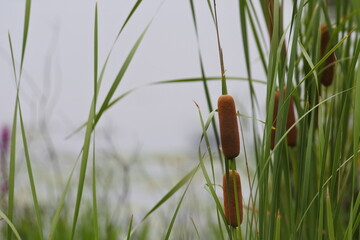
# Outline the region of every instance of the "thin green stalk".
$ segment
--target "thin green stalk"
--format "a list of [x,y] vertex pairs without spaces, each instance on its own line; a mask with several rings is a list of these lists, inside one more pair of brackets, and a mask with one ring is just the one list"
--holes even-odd
[[[92,181],[93,203],[93,207],[94,239],[97,240],[99,239],[99,233],[98,212],[97,201],[96,178],[96,136],[95,125],[93,121],[94,128],[93,126],[93,163]],[[95,11],[94,34],[94,87],[94,98],[93,113],[95,116],[96,112],[96,108],[98,87],[97,85],[98,81],[97,77],[98,75],[98,5],[96,1],[95,7]]]
[[213,0],[214,11],[215,19],[215,24],[216,30],[217,40],[219,55],[221,71],[222,83],[222,95],[226,95],[228,93],[227,89],[225,72],[225,68],[224,64],[223,53],[220,41],[220,37],[218,23],[217,11],[216,4],[216,0]]

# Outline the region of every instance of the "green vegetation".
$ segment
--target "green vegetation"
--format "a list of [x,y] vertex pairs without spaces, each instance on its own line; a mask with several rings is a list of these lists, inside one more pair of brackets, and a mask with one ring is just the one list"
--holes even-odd
[[[89,108],[88,120],[72,134],[80,134],[80,129],[85,129],[82,147],[78,159],[68,177],[62,193],[55,206],[40,205],[38,199],[38,186],[34,180],[31,155],[29,150],[26,123],[23,118],[20,97],[21,81],[27,46],[27,39],[31,16],[31,0],[26,0],[22,44],[19,69],[16,68],[11,31],[8,36],[17,91],[15,98],[11,140],[9,156],[8,189],[5,209],[1,208],[0,215],[5,223],[1,233],[3,239],[153,239],[154,232],[163,232],[163,239],[319,239],[360,239],[360,137],[360,30],[360,2],[356,0],[310,0],[281,1],[277,0],[259,0],[256,7],[254,1],[239,0],[237,12],[244,55],[243,67],[246,71],[246,76],[227,77],[223,51],[220,43],[221,31],[216,4],[221,5],[221,1],[207,0],[208,9],[213,21],[208,27],[216,29],[220,67],[219,77],[206,77],[203,55],[200,49],[197,11],[193,0],[188,0],[198,44],[200,77],[155,82],[150,85],[170,85],[182,83],[202,82],[207,102],[208,113],[205,118],[197,104],[200,123],[196,123],[202,131],[198,147],[198,159],[189,170],[140,220],[129,216],[128,222],[120,225],[110,219],[110,213],[100,212],[96,143],[96,126],[104,114],[136,89],[131,89],[118,97],[114,96],[119,85],[151,26],[152,19],[134,43],[102,101],[98,98],[111,53],[111,49],[103,65],[98,60],[98,42],[99,26],[98,3],[94,4],[93,96]],[[251,116],[244,115],[239,107],[236,114],[240,132],[240,154],[236,159],[231,153],[231,160],[223,156],[217,124],[217,111],[210,94],[217,96],[228,93],[228,80],[235,81],[246,81],[249,86],[250,99],[241,99],[251,104]],[[235,201],[237,210],[243,205],[243,220],[240,227],[228,225],[223,207],[223,197],[218,194],[223,175],[229,183],[229,171],[238,169],[241,177],[241,189],[249,189],[249,196],[243,195],[242,205]],[[186,198],[195,193],[189,189],[199,175],[210,200],[209,206],[199,206],[204,223],[200,223],[191,218],[186,220],[188,224],[177,224]],[[32,205],[17,209],[15,193],[18,148],[24,149],[28,179],[31,190]],[[149,218],[170,200],[177,202],[159,231]],[[252,61],[249,46],[250,40],[256,43],[256,49],[252,49],[261,62],[265,79],[257,80],[252,78]],[[142,0],[137,0],[116,36],[115,43],[141,6]],[[211,79],[221,86],[221,92],[211,93],[207,85]],[[292,3],[291,21],[286,22],[284,4]],[[294,103],[296,119],[287,124],[288,113]],[[292,129],[297,129],[295,144],[288,145],[288,134],[292,134]],[[67,201],[69,190],[76,186],[74,202]],[[85,189],[91,191],[91,202],[85,202],[82,195]],[[323,24],[327,25],[328,41],[324,40],[321,28]],[[266,85],[266,93],[256,91],[254,84]],[[214,136],[217,148],[212,146],[209,136],[210,132]],[[259,102],[258,96],[266,95],[266,102]],[[324,76],[333,78],[324,85]],[[245,132],[243,127],[245,123],[252,126]],[[334,16],[329,17],[329,9],[334,9]],[[237,223],[242,218],[236,211]],[[252,145],[246,144],[248,139],[253,139]],[[90,173],[91,183],[85,180]],[[17,142],[17,131],[22,136]],[[90,172],[88,163],[93,164]],[[76,185],[70,183],[76,178]],[[236,198],[241,195],[231,193]],[[276,91],[278,95],[275,103]]]

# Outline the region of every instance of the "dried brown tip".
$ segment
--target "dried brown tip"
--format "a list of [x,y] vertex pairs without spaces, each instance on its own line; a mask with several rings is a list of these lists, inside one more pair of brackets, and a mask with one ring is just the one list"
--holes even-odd
[[[335,68],[334,61],[335,63],[336,59],[335,53],[332,53],[326,60],[324,66],[325,68],[321,76],[321,82],[324,86],[328,86],[332,84],[334,76]],[[321,36],[320,53],[320,57],[322,58],[327,54],[326,50],[331,48],[328,45],[330,41],[330,36],[327,25],[323,24],[320,28]]]
[[[230,170],[229,173],[229,195],[228,193],[227,188],[226,174],[223,175],[223,187],[224,207],[225,217],[228,224],[234,227],[236,227],[241,224],[243,220],[243,212],[242,197],[241,184],[239,172]],[[236,183],[236,191],[237,195],[239,216],[240,220],[240,224],[239,224],[237,220],[236,209],[236,202],[234,188],[234,183]],[[235,176],[235,182],[234,179],[233,172]]]
[[222,150],[224,155],[226,159],[232,159],[238,156],[240,152],[240,143],[236,111],[235,103],[231,95],[221,95],[218,100],[218,109],[220,126],[220,130]]
[[[280,97],[280,94],[277,90],[275,93],[274,107],[273,116],[273,128],[271,132],[271,140],[270,147],[272,151],[275,145],[275,139],[276,129],[274,129],[276,126],[276,120],[278,112],[279,101]],[[296,121],[295,116],[294,101],[292,95],[290,98],[288,113],[286,126],[286,130],[288,130]],[[297,126],[294,126],[290,131],[287,136],[287,142],[288,146],[292,147],[296,146],[297,140]],[[286,91],[286,87],[284,87],[284,95]]]

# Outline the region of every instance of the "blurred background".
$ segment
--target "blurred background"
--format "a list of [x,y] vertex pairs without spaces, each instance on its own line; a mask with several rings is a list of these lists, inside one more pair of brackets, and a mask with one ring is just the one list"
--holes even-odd
[[[93,91],[93,43],[94,1],[33,1],[21,90],[21,97],[27,126],[40,132],[47,128],[56,147],[71,151],[80,149],[82,134],[69,139],[64,138],[86,120],[90,105]],[[101,102],[134,43],[151,19],[155,17],[153,22],[121,83],[115,97],[133,88],[157,81],[197,77],[201,76],[195,32],[189,2],[169,0],[163,1],[143,2],[120,37],[115,46],[106,71],[99,98]],[[194,152],[201,131],[194,101],[198,103],[203,111],[207,110],[202,83],[193,83],[164,85],[141,88],[121,101],[105,114],[99,125],[98,139],[105,138],[106,133],[110,134],[119,150],[124,151],[164,152]],[[19,60],[21,51],[24,11],[24,2],[19,0],[11,1],[1,0],[0,21],[0,43],[1,91],[0,123],[9,125],[12,119],[15,97],[15,88],[10,51],[7,34],[11,33],[15,54],[15,59]],[[226,1],[218,4],[220,31],[225,61],[226,72],[227,76],[247,77],[242,49],[242,42],[236,1]],[[116,36],[134,4],[130,1],[99,1],[99,66],[102,67]],[[199,26],[200,44],[207,76],[220,76],[220,70],[215,29],[206,1],[194,1]],[[240,111],[249,115],[249,90],[247,82],[230,82],[229,90],[237,97]],[[264,80],[258,56],[251,56],[253,71],[253,78]],[[214,105],[220,92],[220,82],[209,83]]]
[[[138,219],[156,203],[176,182],[198,163],[197,151],[202,131],[195,102],[199,105],[206,119],[208,114],[202,82],[142,86],[159,81],[201,77],[197,41],[189,1],[165,0],[143,1],[120,36],[114,47],[106,69],[99,95],[99,105],[103,100],[130,50],[149,22],[154,19],[114,96],[116,97],[131,89],[141,87],[120,101],[104,114],[96,128],[96,143],[98,171],[99,195],[103,201],[113,203],[108,211],[112,213],[114,219],[128,221],[132,213]],[[31,156],[40,202],[51,207],[55,206],[83,144],[84,130],[67,139],[71,133],[87,120],[93,92],[93,41],[95,1],[49,0],[32,1],[29,32],[22,77],[20,96]],[[21,0],[0,0],[0,124],[3,129],[11,129],[16,93],[8,36],[11,34],[17,69],[21,54],[25,2]],[[237,1],[218,1],[219,26],[227,76],[247,77],[243,50]],[[99,1],[99,70],[104,62],[121,27],[136,1]],[[220,76],[220,68],[215,27],[206,1],[194,1],[198,25],[200,49],[203,57],[206,77]],[[17,202],[32,202],[27,176],[22,144],[19,140],[16,176]],[[248,83],[244,81],[230,81],[228,85],[229,93],[234,96],[239,110],[243,115],[252,116]],[[266,81],[254,43],[250,35],[252,78]],[[204,188],[205,182],[199,174],[189,201],[212,201],[210,195]],[[257,118],[263,120],[266,85],[255,84],[259,105]],[[221,92],[220,81],[211,81],[209,85],[214,109]],[[249,148],[251,143],[250,119],[244,118],[245,139]],[[157,216],[168,223],[170,218],[165,210]],[[291,9],[291,1],[285,1],[285,9]],[[262,43],[268,48],[266,31]],[[189,211],[196,215],[196,210],[188,204]],[[210,207],[206,204],[197,204],[200,208]],[[289,19],[292,11],[284,11]],[[74,200],[76,191],[68,196]],[[217,168],[220,184],[221,169]],[[253,5],[260,10],[257,0]],[[90,187],[85,196],[91,196]],[[246,188],[243,196],[249,195]],[[69,212],[74,207],[70,203]],[[200,219],[205,220],[202,213]],[[261,25],[264,19],[259,19]]]

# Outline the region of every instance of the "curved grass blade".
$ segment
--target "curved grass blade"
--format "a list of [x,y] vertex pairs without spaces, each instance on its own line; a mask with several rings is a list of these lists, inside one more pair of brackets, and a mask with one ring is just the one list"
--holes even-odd
[[[92,165],[93,163],[92,170],[93,170],[92,175],[92,187],[93,209],[93,221],[94,227],[93,225],[94,233],[94,239],[97,240],[99,239],[99,233],[98,212],[97,201],[96,178],[96,160],[95,162],[96,156],[96,139],[95,126],[94,124],[93,131],[93,160]],[[96,1],[95,7],[95,11],[94,34],[94,97],[93,114],[97,113],[96,112],[97,95],[98,91],[97,81],[98,69],[98,4]]]
[[335,240],[334,228],[333,221],[333,216],[331,206],[330,198],[329,194],[329,190],[327,188],[326,201],[326,207],[327,219],[328,235],[330,240]]
[[53,218],[52,218],[50,230],[48,238],[48,240],[53,240],[55,236],[55,234],[56,228],[60,218],[61,211],[63,207],[65,202],[65,198],[69,189],[73,174],[76,168],[78,162],[80,158],[82,151],[81,151],[78,156],[70,174],[59,202]]
[[88,158],[90,145],[92,129],[93,123],[95,116],[93,109],[94,109],[94,98],[90,108],[90,111],[87,123],[86,131],[84,139],[83,147],[82,152],[82,158],[80,172],[79,181],[77,191],[76,203],[74,211],[72,228],[71,239],[74,239],[75,230],[76,230],[77,221],[80,209],[83,190],[86,172]]
[[242,36],[243,44],[243,49],[245,56],[246,67],[247,73],[249,80],[249,86],[251,99],[252,105],[252,109],[255,110],[255,104],[259,105],[258,104],[255,92],[253,85],[251,81],[252,78],[251,71],[250,56],[249,51],[248,40],[247,29],[246,14],[245,10],[247,7],[246,0],[239,0],[239,1],[240,23]]
[[[141,89],[141,88],[155,85],[166,84],[181,83],[202,82],[203,80],[201,77],[199,78],[189,78],[179,79],[160,81],[146,84],[129,90],[117,97],[109,103],[104,112],[107,110],[119,101],[128,95],[137,90]],[[73,136],[79,132],[86,126],[86,122],[85,122],[75,130],[64,138],[67,139]],[[248,81],[248,78],[234,77],[227,77],[227,80],[231,80]],[[206,81],[220,81],[222,77],[206,77]],[[252,79],[252,82],[260,84],[267,84],[267,82],[265,81],[260,80],[256,79]]]
[[113,96],[123,77],[135,54],[147,31],[151,23],[149,23],[149,24],[142,33],[134,45],[126,59],[123,64],[114,81],[110,89],[107,94],[105,99],[98,113],[95,118],[95,124],[97,123],[109,104],[110,101]]
[[199,232],[193,219],[192,217],[191,219],[192,225],[193,225],[197,235],[198,239],[201,239],[200,236]]
[[216,4],[216,0],[213,0],[214,12],[215,20],[215,24],[217,40],[217,45],[219,54],[219,58],[221,71],[221,75],[222,79],[221,84],[222,89],[221,91],[222,95],[226,95],[228,91],[227,92],[226,78],[225,71],[225,67],[223,53],[220,41],[220,36],[218,22],[217,11]]
[[295,89],[301,85],[306,79],[312,75],[314,71],[320,67],[332,53],[336,51],[342,44],[351,34],[353,32],[351,32],[348,34],[343,38],[332,48],[318,61],[315,65],[306,75],[293,90],[290,95],[295,91]]
[[281,226],[281,218],[279,212],[278,213],[276,217],[276,226],[275,235],[274,239],[276,240],[280,240],[281,238],[280,232]]
[[42,221],[39,206],[37,197],[35,184],[32,171],[30,156],[29,152],[28,147],[25,129],[22,114],[20,103],[19,104],[19,112],[21,128],[22,136],[26,162],[31,190],[33,198],[33,203],[34,205],[38,228],[39,234],[41,240],[44,239],[43,236]]
[[88,158],[91,138],[91,135],[93,128],[99,120],[112,97],[127,69],[141,42],[151,23],[150,22],[138,39],[134,45],[122,66],[109,91],[108,92],[106,97],[97,115],[93,111],[95,103],[95,99],[93,99],[90,109],[88,120],[86,126],[86,130],[83,147],[83,151],[81,165],[78,187],[76,203],[74,212],[73,225],[72,230],[71,239],[74,239],[74,236],[81,203],[82,196],[85,178]]
[[[143,222],[155,211],[168,200],[183,186],[187,183],[198,170],[199,168],[199,164],[194,168],[177,183],[174,187],[170,189],[168,193],[157,202],[153,208],[144,216],[140,222]],[[136,225],[132,230],[130,234],[130,236],[132,235],[139,225]]]
[[8,225],[10,229],[11,229],[18,240],[21,240],[21,238],[18,232],[15,227],[11,221],[6,215],[3,211],[0,210],[0,216]]
[[[16,134],[17,126],[18,104],[18,98],[16,98],[14,111],[12,128],[11,137],[10,155],[9,172],[9,179],[8,202],[8,212],[9,220],[11,221],[13,220],[14,204],[14,197],[15,179],[16,157]],[[12,46],[11,36],[9,32],[8,34],[9,44],[11,52],[12,62],[15,80],[16,86],[18,86],[18,84],[15,65],[14,54]],[[12,239],[12,230],[9,224],[7,231],[7,239],[10,240]],[[17,91],[18,93],[18,88]]]
[[[319,191],[318,191],[310,202],[308,206],[300,220],[296,229],[296,231],[299,231],[301,226],[301,225],[310,209],[313,205],[315,201],[319,196],[321,190],[322,191],[330,182],[330,181],[334,176],[335,175],[331,175],[324,183]],[[346,167],[348,163],[352,163],[351,162],[354,158],[354,154],[347,159],[338,167],[336,171],[337,173],[341,170]],[[360,149],[357,153],[359,154],[360,153]],[[360,204],[360,201],[359,202]]]
[[[198,30],[195,11],[193,0],[190,0],[190,3],[193,20],[196,36],[198,49],[198,53],[201,72],[202,79],[203,81],[203,85],[207,102],[208,107],[208,111],[211,112],[213,111],[213,105],[212,103],[210,94],[206,79],[204,67],[203,63],[203,59],[200,47],[199,35]],[[224,171],[224,166],[223,159],[220,148],[220,140],[215,120],[214,118],[212,122],[213,131],[215,138],[216,143],[218,147],[218,149],[217,147],[220,162],[222,170]]]
[[193,169],[176,184],[161,200],[145,215],[141,221],[142,222],[146,219],[157,209],[169,199],[184,185],[189,181],[198,170],[199,169],[199,165],[198,165]]
[[24,25],[23,34],[22,51],[20,66],[20,81],[21,77],[23,66],[25,54],[27,39],[29,26],[30,18],[31,4],[31,0],[26,0],[25,11]]
[[174,213],[171,221],[166,234],[165,239],[168,240],[170,236],[171,232],[173,226],[179,210],[185,196],[189,187],[196,172],[194,172],[190,179],[182,196],[178,204]]
[[[8,211],[9,221],[13,221],[14,205],[14,197],[15,179],[16,157],[16,135],[17,125],[18,105],[18,101],[16,101],[14,111],[12,129],[11,138],[10,155],[9,176],[9,180],[8,201]],[[10,225],[8,226],[7,239],[10,240],[12,239],[12,230]]]
[[[203,155],[201,152],[201,143],[204,138],[207,142],[208,137],[206,132],[209,125],[214,115],[214,112],[211,113],[205,125],[203,119],[199,106],[197,106],[200,120],[202,128],[203,133],[198,147],[198,155],[200,163],[201,168],[208,187],[216,205],[217,209],[217,211],[220,215],[226,228],[227,232],[231,239],[232,237],[230,229],[226,222],[224,212],[222,208],[222,205],[219,200],[216,194],[215,190],[208,174],[205,166],[203,160]],[[225,172],[228,172],[227,168]],[[207,150],[211,151],[210,149]],[[221,227],[221,225],[218,226]]]
[[[14,54],[11,41],[10,32],[8,35],[11,53],[13,69],[14,73],[15,81],[17,87],[15,108],[14,113],[12,130],[11,143],[10,157],[9,180],[9,185],[8,206],[8,212],[10,222],[13,218],[14,204],[14,199],[15,177],[15,170],[16,140],[16,131],[17,119],[19,103],[19,91],[21,75],[23,66],[26,47],[28,31],[29,27],[30,16],[31,4],[31,0],[26,0],[25,5],[25,12],[23,33],[22,50],[20,68],[19,81],[17,79]],[[8,225],[7,239],[10,240],[12,239],[12,231],[11,225]]]
[[132,227],[133,221],[133,216],[131,216],[131,217],[128,230],[127,239],[128,240],[130,240]]

